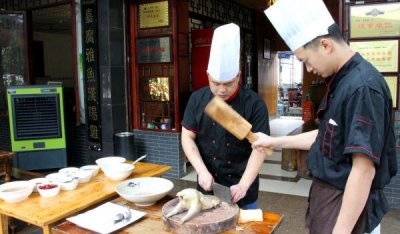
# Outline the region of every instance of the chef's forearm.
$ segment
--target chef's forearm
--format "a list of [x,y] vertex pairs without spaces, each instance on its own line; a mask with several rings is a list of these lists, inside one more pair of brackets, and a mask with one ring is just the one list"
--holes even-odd
[[305,132],[300,134],[287,136],[275,137],[276,145],[280,148],[286,148],[297,149],[308,150],[310,149],[312,144],[314,143],[318,133],[318,130],[311,130],[313,131]]
[[183,149],[185,153],[185,154],[193,167],[194,167],[197,173],[199,174],[204,171],[207,171],[207,169],[202,159],[196,144],[193,142],[191,142],[190,140],[186,142],[182,141]]
[[264,162],[265,156],[265,154],[260,152],[256,150],[253,150],[248,161],[245,171],[239,183],[240,185],[245,186],[247,190],[248,189],[255,179],[259,173],[260,169],[262,166]]
[[204,171],[208,171],[202,159],[198,148],[195,142],[195,134],[184,128],[182,128],[182,147],[185,154],[188,159],[193,167],[194,167],[197,173],[198,174],[199,174]]
[[352,156],[353,161],[353,165],[348,179],[346,185],[344,192],[343,199],[341,207],[336,224],[334,228],[333,233],[351,233],[356,223],[366,204],[369,195],[372,182],[375,175],[375,169],[373,164],[371,160],[365,155],[357,153]]

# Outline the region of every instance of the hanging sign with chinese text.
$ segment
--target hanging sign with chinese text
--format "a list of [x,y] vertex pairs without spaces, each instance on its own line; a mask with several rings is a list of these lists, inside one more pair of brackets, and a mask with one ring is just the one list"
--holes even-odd
[[400,37],[400,3],[383,3],[385,4],[357,5],[350,6],[350,38],[354,38],[391,37]]
[[143,3],[139,5],[139,28],[144,29],[142,28],[164,27],[169,25],[169,20],[168,1],[161,1],[159,2],[147,3]]
[[143,38],[137,39],[137,63],[167,63],[171,62],[171,58],[170,37],[168,36],[164,37],[152,38]]
[[367,60],[372,64],[381,72],[398,72],[398,58],[399,45],[398,40],[378,40],[376,41],[356,41],[350,42],[350,46],[354,51],[358,52]]
[[98,63],[98,54],[97,9],[97,0],[84,0],[81,2],[82,12],[82,23],[83,27],[82,34],[83,50],[84,72],[84,77],[86,88],[87,122],[88,129],[89,147],[91,150],[100,151],[102,150],[102,141],[100,101],[99,86]]

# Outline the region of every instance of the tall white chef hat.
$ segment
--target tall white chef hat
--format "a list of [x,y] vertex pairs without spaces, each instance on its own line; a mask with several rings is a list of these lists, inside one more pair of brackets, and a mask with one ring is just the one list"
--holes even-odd
[[292,51],[294,51],[319,36],[328,34],[328,27],[335,23],[333,19],[322,0],[305,0],[301,1],[297,0],[279,0],[266,10],[265,13],[277,31]]
[[211,77],[214,80],[218,82],[224,83],[228,82],[232,80],[238,75],[239,71],[240,49],[240,29],[236,24],[230,23],[216,28],[213,35],[207,72]]

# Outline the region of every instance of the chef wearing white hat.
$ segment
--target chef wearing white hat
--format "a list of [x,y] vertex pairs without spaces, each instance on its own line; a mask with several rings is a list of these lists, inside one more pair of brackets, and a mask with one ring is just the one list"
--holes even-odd
[[239,73],[240,61],[240,31],[239,27],[235,24],[231,23],[218,28],[215,30],[211,46],[210,55],[207,72],[208,76],[214,81],[221,83],[225,83],[229,82],[238,77]]
[[182,123],[182,146],[186,156],[198,174],[198,190],[204,193],[210,192],[214,182],[230,187],[233,202],[238,204],[242,209],[250,209],[257,208],[257,204],[259,185],[258,173],[264,160],[264,153],[252,149],[247,140],[240,141],[204,113],[205,107],[214,96],[218,96],[230,105],[248,121],[252,124],[252,131],[259,131],[269,135],[269,122],[267,109],[265,104],[261,98],[251,90],[240,85],[240,28],[235,24],[231,23],[219,27],[214,30],[208,66],[207,73],[209,80],[209,86],[196,91],[191,96],[186,107]]
[[261,133],[257,133],[258,139],[252,146],[257,149],[261,146],[276,148],[296,148],[308,150],[307,167],[313,179],[310,191],[306,222],[311,233],[379,233],[381,219],[388,210],[388,203],[382,190],[397,172],[394,131],[391,119],[392,113],[392,101],[388,87],[381,74],[368,62],[357,53],[354,53],[341,36],[338,27],[333,20],[322,0],[279,0],[264,12],[282,38],[300,61],[304,62],[307,71],[326,78],[327,92],[318,109],[319,129],[297,135],[273,138]]

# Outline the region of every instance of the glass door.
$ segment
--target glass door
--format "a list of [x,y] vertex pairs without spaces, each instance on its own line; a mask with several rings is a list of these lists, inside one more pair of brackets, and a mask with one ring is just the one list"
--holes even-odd
[[7,86],[14,85],[22,85],[30,82],[30,73],[28,63],[28,45],[26,21],[26,16],[25,12],[0,12],[0,52],[1,50],[0,60],[0,113],[7,113],[6,90]]

